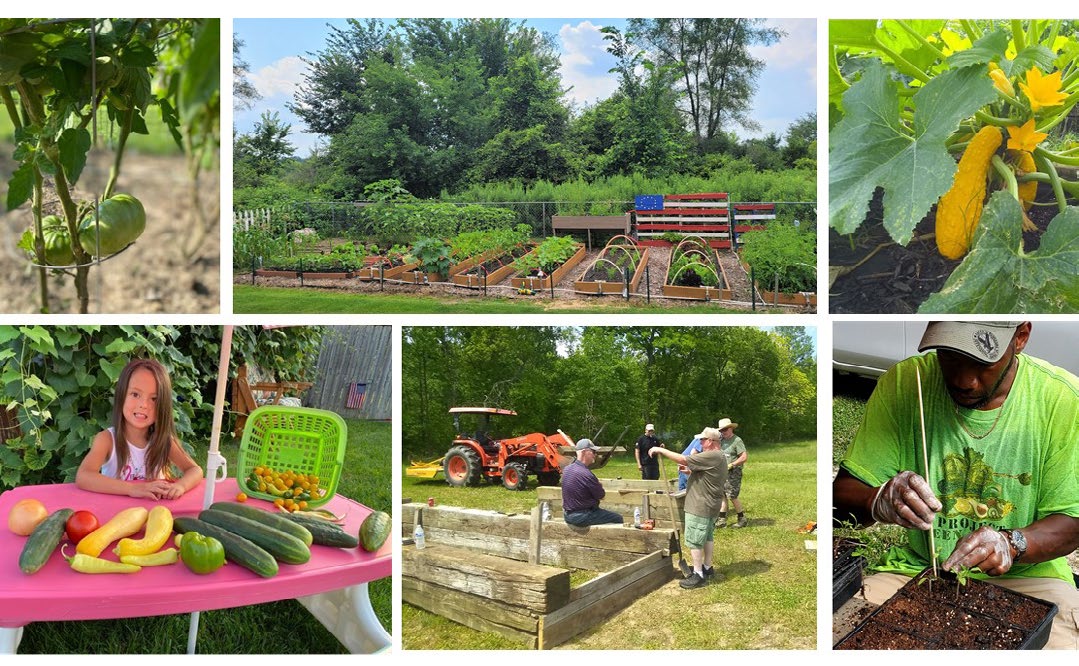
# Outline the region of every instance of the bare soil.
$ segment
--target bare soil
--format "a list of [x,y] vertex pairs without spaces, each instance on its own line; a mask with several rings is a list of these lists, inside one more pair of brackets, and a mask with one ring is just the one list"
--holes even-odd
[[[183,248],[194,246],[197,234],[190,196],[192,186],[183,156],[158,156],[126,153],[116,191],[130,193],[143,203],[147,218],[146,231],[129,249],[89,270],[90,313],[217,313],[220,309],[220,180],[218,171],[203,174],[199,182],[199,197],[207,222],[207,232],[189,260],[184,257]],[[28,204],[0,216],[0,290],[5,298],[0,310],[6,313],[37,313],[41,311],[39,272],[16,245],[23,231],[32,225],[32,212]],[[87,199],[104,189],[113,155],[98,150],[91,155],[74,196]],[[49,313],[78,313],[79,305],[73,275],[55,274],[48,278]],[[6,195],[6,183],[13,169],[10,146],[4,146],[0,163],[1,191]],[[58,201],[46,194],[46,214],[58,212]]]
[[[833,229],[829,229],[829,263],[831,272],[841,271],[842,275],[835,279],[829,291],[829,311],[834,314],[853,314],[876,313],[908,314],[917,312],[919,306],[932,294],[937,292],[961,262],[944,259],[938,252],[934,234],[936,207],[916,226],[912,240],[905,248],[895,243],[883,225],[883,190],[878,189],[862,226],[851,236],[841,236]],[[1034,205],[1027,214],[1040,231],[1023,233],[1024,247],[1027,253],[1037,249],[1041,233],[1056,214],[1057,207]],[[1050,190],[1041,187],[1038,193],[1038,202],[1055,201]]]
[[[420,293],[433,296],[443,295],[458,298],[484,298],[483,289],[469,289],[448,282],[421,286],[388,281],[382,285],[377,281],[343,280],[315,280],[304,278],[303,287],[350,293],[375,293],[382,291],[393,293]],[[671,247],[650,247],[648,269],[632,298],[642,299],[649,295],[652,303],[676,308],[702,301],[665,298],[662,293]],[[602,253],[602,247],[594,247],[574,269],[566,274],[554,287],[555,298],[561,306],[586,310],[602,298],[604,303],[619,297],[614,295],[596,296],[574,293],[574,282],[583,279],[594,261]],[[729,307],[744,307],[749,310],[750,292],[749,279],[734,253],[721,250],[718,256],[734,294]],[[487,284],[487,295],[505,298],[521,298],[525,299],[550,298],[551,292],[547,290],[540,294],[519,293],[511,285],[509,277],[497,284]],[[299,278],[267,277],[256,277],[254,285],[293,288],[301,286]],[[233,283],[251,285],[253,280],[250,272],[233,274]]]

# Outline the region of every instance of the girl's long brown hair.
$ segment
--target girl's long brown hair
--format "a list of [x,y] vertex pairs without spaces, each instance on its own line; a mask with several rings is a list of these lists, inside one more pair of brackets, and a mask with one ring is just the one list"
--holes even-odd
[[153,359],[136,359],[129,362],[122,371],[116,385],[112,418],[117,466],[116,474],[118,479],[129,459],[123,412],[123,408],[132,374],[141,367],[153,373],[157,386],[157,398],[155,408],[155,423],[150,429],[146,460],[146,480],[154,480],[163,469],[167,478],[174,478],[170,468],[169,457],[172,443],[176,438],[174,422],[171,381],[167,372],[161,363]]

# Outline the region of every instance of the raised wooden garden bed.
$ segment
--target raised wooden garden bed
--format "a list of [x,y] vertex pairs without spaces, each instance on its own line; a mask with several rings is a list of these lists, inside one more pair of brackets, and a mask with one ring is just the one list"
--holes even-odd
[[379,266],[375,265],[366,266],[357,271],[357,278],[363,281],[367,281],[378,280],[382,278],[389,279],[397,279],[403,274],[417,268],[421,264],[417,261],[387,268],[382,271]]
[[[714,300],[718,299],[729,300],[733,294],[728,278],[715,250],[701,239],[689,239],[679,243],[671,253],[666,270],[664,285],[662,289],[663,295],[670,297],[705,300]],[[672,275],[672,268],[678,258],[680,249],[685,254],[691,253],[707,258],[706,266],[718,277],[719,284],[712,286],[690,286],[674,284],[679,275]]]
[[334,280],[349,279],[353,278],[357,274],[350,272],[326,272],[310,271],[288,270],[264,269],[256,269],[256,276],[263,277],[278,277],[301,278],[305,280]]
[[[426,548],[418,549],[406,538],[401,552],[403,601],[479,631],[495,632],[531,648],[550,649],[608,620],[636,600],[677,577],[670,554],[678,552],[673,530],[640,530],[611,524],[578,529],[558,520],[541,521],[538,507],[529,515],[507,515],[492,511],[412,503],[403,505],[402,532],[411,536],[418,516],[425,531]],[[571,587],[570,568],[598,571],[601,575],[577,587]]]
[[[754,288],[765,304],[776,305],[810,306],[815,307],[817,303],[817,297],[815,292],[802,292],[794,293],[769,291],[761,287],[761,283],[758,281],[754,283]],[[747,275],[751,275],[749,265],[740,260],[740,264],[745,271]]]
[[565,275],[579,265],[586,255],[586,249],[584,245],[580,245],[575,253],[559,267],[543,278],[536,276],[516,276],[510,279],[512,287],[519,289],[525,288],[539,290],[548,290],[561,281]]
[[[655,527],[662,529],[683,529],[684,496],[674,498],[676,525],[671,520],[670,499],[661,481],[609,479],[599,479],[606,493],[601,503],[602,507],[620,514],[626,518],[627,525],[632,523],[635,508],[641,508],[641,521],[650,519],[655,521]],[[552,517],[559,519],[563,518],[561,488],[556,486],[541,486],[536,489],[539,503],[548,502]],[[672,491],[677,488],[677,482],[672,482],[666,486]]]
[[628,237],[620,236],[609,242],[581,279],[576,281],[574,288],[576,292],[599,295],[620,294],[625,287],[624,279],[600,279],[600,276],[605,274],[605,266],[612,266],[617,269],[622,267],[626,257],[632,251],[641,253],[629,281],[629,292],[634,293],[645,274],[649,257],[649,248],[643,247]]
[[[493,285],[512,275],[515,270],[513,262],[517,257],[508,254],[496,259],[504,261],[502,266],[488,273],[485,281],[484,277],[478,269],[479,262],[472,267],[477,269],[459,273],[451,277],[451,281],[457,285],[476,289],[481,288],[486,284]],[[535,248],[530,248],[528,252],[522,253],[521,257],[533,252]],[[490,257],[482,263],[491,261]]]
[[960,587],[953,576],[918,583],[927,576],[932,577],[932,571],[927,569],[914,578],[871,614],[833,647],[840,649],[1040,649],[1047,641],[1057,608],[1054,604],[1010,590],[986,581],[972,579]]
[[255,272],[256,276],[261,277],[281,277],[298,278],[301,274],[301,272],[297,270],[288,270],[266,269],[259,268]]

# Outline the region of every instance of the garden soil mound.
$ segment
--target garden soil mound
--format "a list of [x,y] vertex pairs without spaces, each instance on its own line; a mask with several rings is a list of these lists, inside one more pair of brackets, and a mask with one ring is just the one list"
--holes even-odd
[[[130,151],[125,156],[116,191],[130,193],[143,203],[147,216],[146,230],[136,243],[121,254],[89,271],[90,313],[217,313],[220,309],[220,177],[216,169],[200,177],[200,199],[208,224],[207,232],[192,260],[184,259],[182,248],[192,239],[195,222],[190,203],[190,184],[184,156],[145,156]],[[30,266],[24,252],[15,246],[21,235],[32,223],[29,204],[0,217],[0,263],[4,268],[0,275],[0,290],[4,295],[3,313],[37,313],[41,309],[38,272]],[[103,189],[109,173],[111,154],[100,152],[91,156],[75,193],[78,198],[87,198]],[[78,313],[79,303],[72,276],[49,277],[50,311],[54,313]],[[5,157],[0,164],[0,174],[5,174],[0,189],[6,197],[6,182],[14,166],[10,160],[11,148],[7,145],[2,151]],[[52,212],[46,195],[46,212]]]

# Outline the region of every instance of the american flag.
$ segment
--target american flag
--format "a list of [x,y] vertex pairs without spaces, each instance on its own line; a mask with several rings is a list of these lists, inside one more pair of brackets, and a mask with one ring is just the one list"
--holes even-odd
[[346,402],[346,408],[353,409],[361,409],[365,399],[366,383],[350,383],[348,395]]

